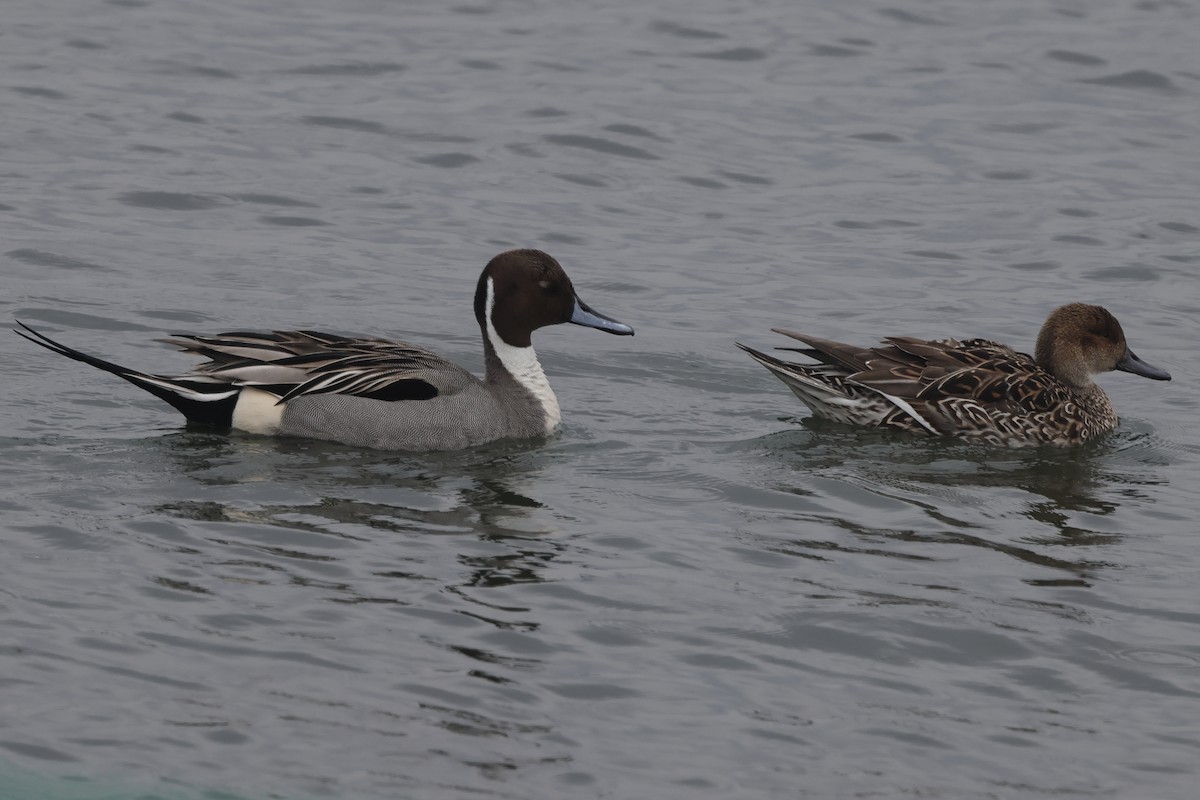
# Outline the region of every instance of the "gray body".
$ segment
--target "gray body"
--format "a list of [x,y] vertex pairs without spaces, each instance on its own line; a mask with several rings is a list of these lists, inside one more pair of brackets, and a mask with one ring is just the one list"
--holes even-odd
[[281,435],[337,441],[348,445],[387,450],[429,451],[462,449],[505,438],[531,438],[547,434],[548,421],[544,409],[531,392],[501,369],[493,370],[502,374],[487,383],[449,361],[434,374],[421,376],[437,383],[438,397],[415,401],[385,401],[345,394],[319,394],[305,395],[287,402],[277,434]]

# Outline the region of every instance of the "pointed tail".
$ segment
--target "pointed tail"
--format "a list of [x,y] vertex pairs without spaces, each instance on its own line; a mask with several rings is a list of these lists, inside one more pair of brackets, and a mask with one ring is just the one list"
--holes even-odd
[[227,428],[231,427],[233,411],[242,387],[201,377],[172,377],[147,374],[89,355],[54,340],[17,320],[20,329],[13,329],[15,333],[38,345],[58,354],[111,373],[160,398],[181,412],[189,422],[211,427]]
[[845,404],[846,396],[841,371],[826,365],[805,365],[792,363],[761,352],[740,343],[734,343],[788,386],[796,396],[817,414],[821,414],[827,406]]

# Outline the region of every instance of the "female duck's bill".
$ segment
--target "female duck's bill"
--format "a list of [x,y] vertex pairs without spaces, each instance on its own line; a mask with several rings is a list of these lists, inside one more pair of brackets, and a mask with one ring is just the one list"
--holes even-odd
[[1055,308],[1041,328],[1033,358],[999,343],[980,339],[931,341],[908,337],[888,337],[880,347],[860,347],[779,329],[773,330],[804,343],[804,348],[788,348],[814,359],[816,363],[793,363],[738,345],[780,379],[818,417],[844,423],[966,438],[1003,446],[1068,445],[1086,441],[1114,428],[1118,418],[1106,394],[1093,382],[1094,375],[1118,369],[1155,380],[1171,380],[1169,373],[1138,358],[1129,348],[1118,320],[1101,306],[1074,303]]
[[1150,364],[1135,355],[1132,351],[1127,348],[1124,355],[1118,361],[1113,370],[1126,372],[1155,380],[1170,381],[1172,376],[1166,371]]

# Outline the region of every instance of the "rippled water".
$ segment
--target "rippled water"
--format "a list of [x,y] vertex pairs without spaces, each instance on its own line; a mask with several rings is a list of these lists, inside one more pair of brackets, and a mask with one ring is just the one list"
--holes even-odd
[[[562,260],[586,301],[637,328],[632,340],[575,328],[542,331],[536,341],[565,412],[560,438],[431,456],[369,452],[322,443],[186,432],[170,408],[105,374],[46,354],[13,335],[0,338],[7,401],[0,405],[0,798],[783,797],[1194,797],[1200,742],[1200,610],[1196,609],[1197,405],[1191,368],[1200,302],[1200,62],[1195,44],[1200,12],[1195,2],[682,2],[334,3],[9,0],[0,37],[1,312],[116,362],[170,372],[189,363],[151,340],[172,331],[300,327],[409,338],[480,368],[470,295],[483,262],[507,247],[540,246]],[[997,451],[814,423],[784,387],[732,345],[774,346],[777,324],[865,344],[887,334],[992,336],[1028,350],[1047,311],[1071,299],[1102,303],[1118,314],[1137,353],[1176,375],[1169,385],[1118,373],[1102,379],[1124,419],[1114,436],[1076,450]]]

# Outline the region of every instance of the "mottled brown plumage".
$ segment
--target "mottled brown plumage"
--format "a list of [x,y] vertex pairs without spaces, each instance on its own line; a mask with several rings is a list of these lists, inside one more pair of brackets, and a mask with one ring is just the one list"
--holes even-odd
[[1003,446],[1066,445],[1084,442],[1117,426],[1117,416],[1106,394],[1092,380],[1092,375],[1118,369],[1158,380],[1170,380],[1169,374],[1138,359],[1128,348],[1121,326],[1112,314],[1100,306],[1073,303],[1052,311],[1040,333],[1033,358],[1005,345],[983,339],[930,341],[907,337],[888,337],[882,346],[864,348],[779,329],[775,331],[805,343],[806,348],[779,348],[800,352],[819,363],[799,365],[738,345],[785,383],[817,416],[840,422],[967,438]]

